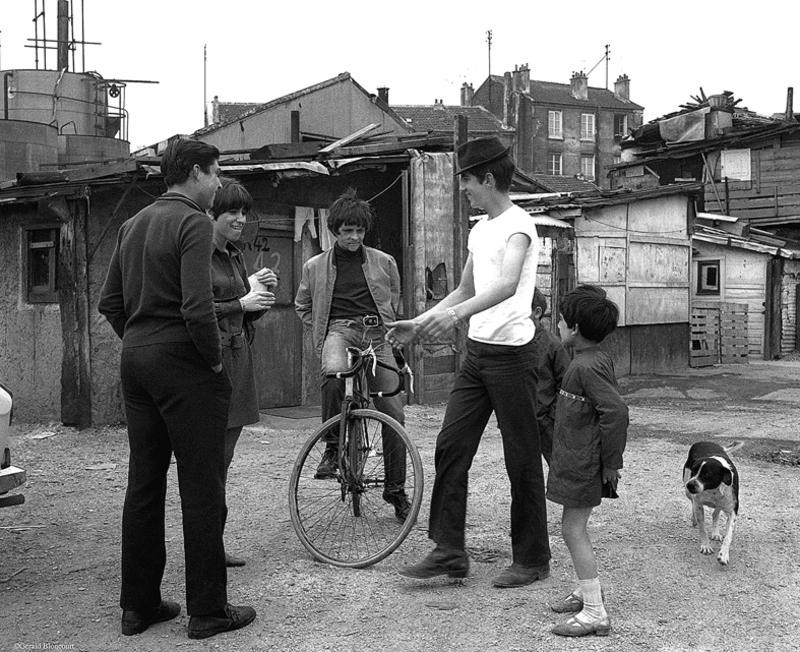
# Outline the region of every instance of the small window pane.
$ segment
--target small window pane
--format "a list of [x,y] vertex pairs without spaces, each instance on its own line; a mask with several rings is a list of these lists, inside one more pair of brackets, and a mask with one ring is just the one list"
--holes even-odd
[[697,290],[698,295],[720,295],[720,263],[717,259],[716,261],[698,261]]
[[58,301],[57,288],[57,259],[59,231],[55,228],[29,229],[26,234],[27,238],[27,263],[26,270],[27,300],[31,303],[53,303]]

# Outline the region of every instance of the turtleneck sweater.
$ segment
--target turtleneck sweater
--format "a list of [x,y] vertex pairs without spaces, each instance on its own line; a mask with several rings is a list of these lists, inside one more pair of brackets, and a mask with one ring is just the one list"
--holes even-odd
[[375,302],[369,290],[363,270],[364,258],[363,246],[354,252],[343,249],[336,243],[334,247],[334,264],[336,271],[336,275],[329,316],[329,320],[340,319],[352,319],[359,318],[365,315],[378,315]]

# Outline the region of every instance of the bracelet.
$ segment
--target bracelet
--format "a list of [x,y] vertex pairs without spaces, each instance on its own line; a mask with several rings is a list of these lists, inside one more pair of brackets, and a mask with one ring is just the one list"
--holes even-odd
[[455,326],[459,328],[463,326],[463,321],[456,313],[453,308],[448,308],[446,311],[453,321]]
[[240,298],[238,299],[242,312],[246,312],[246,309],[245,304],[242,298]]

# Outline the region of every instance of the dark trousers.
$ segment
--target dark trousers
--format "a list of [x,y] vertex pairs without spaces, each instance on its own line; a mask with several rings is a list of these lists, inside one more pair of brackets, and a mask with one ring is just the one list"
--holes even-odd
[[225,514],[225,474],[224,441],[231,387],[226,374],[214,374],[192,344],[179,343],[123,349],[121,363],[122,388],[126,411],[130,452],[128,480],[122,519],[122,582],[120,604],[126,610],[150,611],[161,602],[160,586],[166,562],[165,535],[165,500],[168,471],[173,451],[176,459],[183,524],[187,612],[191,615],[209,614],[223,608],[227,601],[225,556],[222,539]]
[[[341,412],[345,391],[344,381],[325,375],[348,369],[346,349],[350,347],[365,349],[371,344],[377,349],[377,359],[396,369],[396,363],[390,348],[384,341],[386,330],[384,326],[366,327],[356,320],[334,320],[329,323],[328,331],[323,347],[321,364],[322,382],[321,388],[322,418],[323,422]],[[406,476],[406,460],[404,444],[385,426],[382,430],[382,439],[385,481],[385,490],[396,493],[404,488]],[[373,397],[373,403],[377,410],[404,424],[403,396],[399,394],[388,397]],[[370,366],[367,376],[371,391],[385,390],[390,391],[396,387],[398,380],[397,373],[378,366],[373,376]],[[324,437],[330,445],[338,441],[338,429]]]
[[435,479],[432,493],[428,536],[439,545],[464,549],[469,470],[485,428],[493,411],[496,415],[503,442],[505,464],[511,487],[511,535],[514,562],[529,566],[546,564],[550,558],[544,480],[536,418],[536,379],[533,348],[530,344],[519,347],[484,344],[468,340],[467,353],[450,394],[442,428],[437,438],[435,456]]
[[[235,447],[243,429],[243,425],[231,428],[227,428],[225,434],[224,458],[225,460],[225,481],[227,481],[228,472],[234,456]],[[223,523],[223,531],[227,520],[228,511],[226,502]]]

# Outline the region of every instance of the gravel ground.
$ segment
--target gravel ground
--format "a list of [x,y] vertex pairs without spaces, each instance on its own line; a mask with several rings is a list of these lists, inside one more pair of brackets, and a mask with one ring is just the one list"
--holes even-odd
[[[130,639],[119,635],[119,524],[126,479],[127,447],[124,428],[76,430],[48,424],[15,424],[15,462],[27,469],[26,504],[0,511],[0,650],[265,650],[288,651],[345,650],[457,650],[774,651],[800,650],[799,618],[795,606],[800,577],[798,566],[797,440],[782,435],[795,430],[799,415],[797,402],[760,400],[772,392],[790,389],[793,376],[779,365],[730,375],[690,373],[681,377],[639,377],[622,381],[631,406],[632,422],[618,501],[604,501],[589,525],[599,560],[613,632],[610,637],[565,640],[548,633],[559,618],[546,604],[571,588],[573,575],[568,553],[560,537],[559,507],[548,504],[553,561],[551,578],[520,589],[493,590],[490,579],[511,561],[508,528],[509,498],[499,435],[493,424],[486,433],[471,473],[467,536],[472,572],[464,582],[439,578],[420,583],[397,576],[398,567],[417,560],[432,547],[425,533],[435,440],[444,406],[409,406],[407,427],[420,448],[428,486],[417,526],[396,553],[372,567],[354,572],[313,562],[296,538],[289,521],[286,495],[291,464],[314,420],[268,419],[243,434],[229,480],[228,549],[247,559],[247,567],[229,571],[229,600],[235,604],[253,604],[258,620],[243,630],[198,642],[186,639],[186,614]],[[734,455],[741,477],[741,510],[727,568],[699,552],[696,531],[689,525],[690,509],[681,487],[681,469],[690,442],[710,438],[724,442],[747,441]],[[168,497],[167,528],[168,561],[163,594],[184,603],[182,534],[173,466]]]

